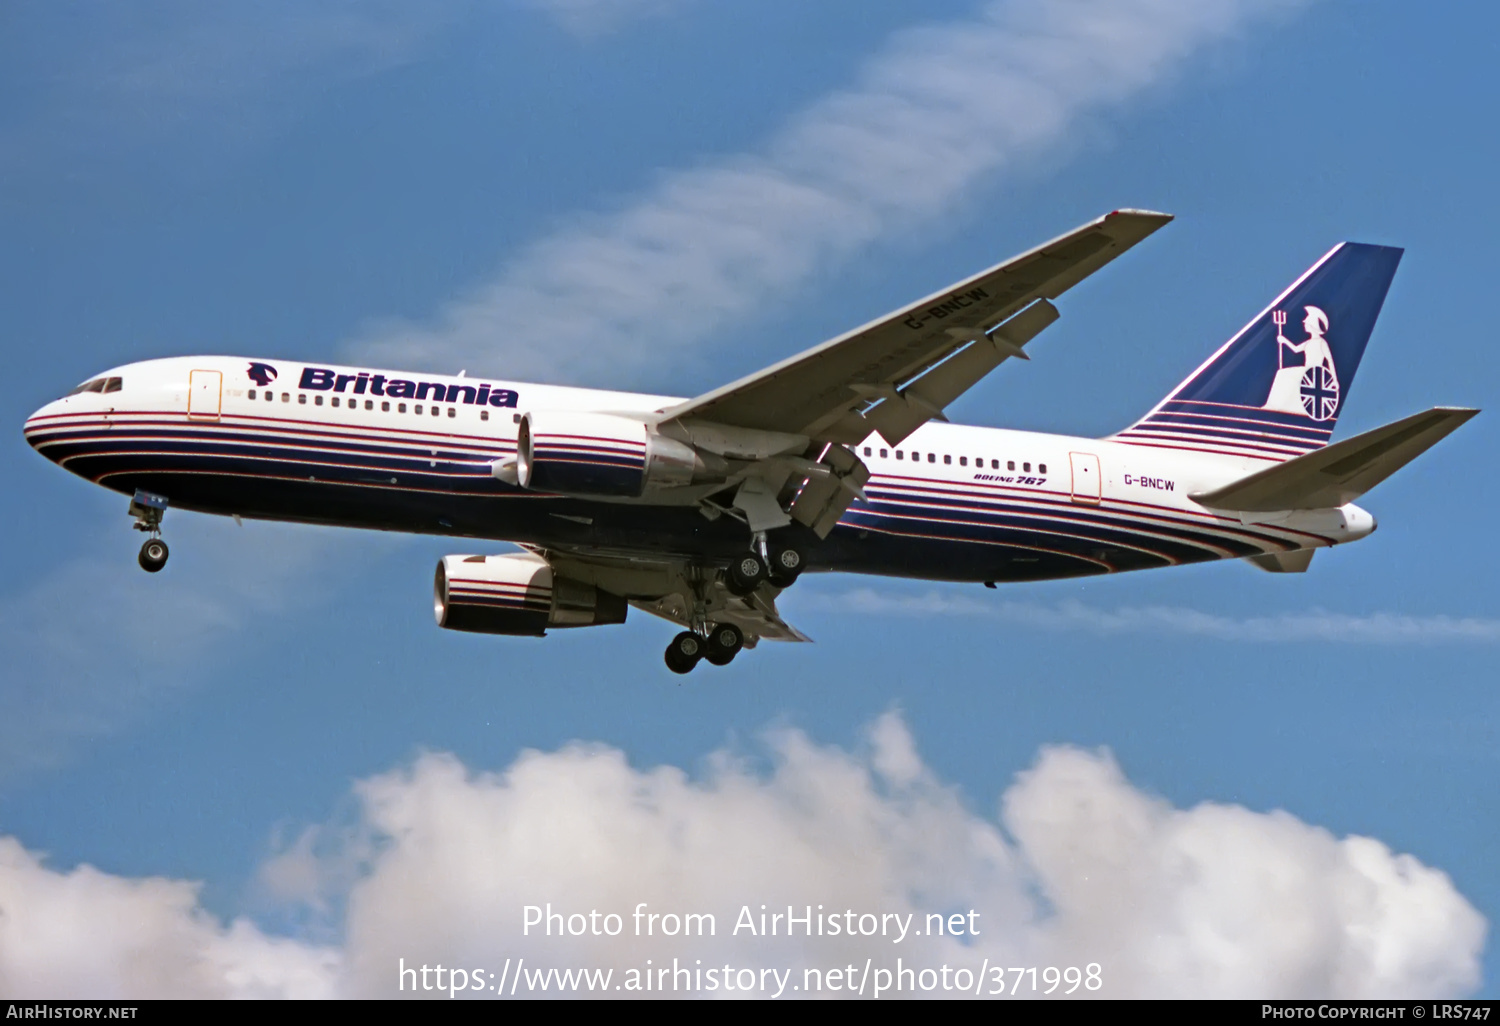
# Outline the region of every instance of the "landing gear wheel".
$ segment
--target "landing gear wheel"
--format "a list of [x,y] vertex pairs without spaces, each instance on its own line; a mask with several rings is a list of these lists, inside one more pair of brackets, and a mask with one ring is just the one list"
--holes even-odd
[[165,542],[158,538],[150,538],[142,545],[138,559],[139,565],[146,571],[152,573],[159,572],[166,564],[169,553],[168,547]]
[[705,653],[706,645],[702,638],[690,631],[684,631],[673,638],[665,653],[666,664],[673,673],[686,674],[692,670]]
[[772,550],[768,572],[770,582],[778,588],[786,588],[795,582],[805,566],[805,558],[799,548],[789,545]]
[[714,625],[708,635],[705,658],[713,665],[724,666],[731,662],[743,646],[744,638],[742,631],[734,624],[726,622]]
[[765,563],[757,553],[747,552],[737,557],[730,563],[727,573],[727,585],[730,591],[739,596],[750,595],[767,577],[767,569]]

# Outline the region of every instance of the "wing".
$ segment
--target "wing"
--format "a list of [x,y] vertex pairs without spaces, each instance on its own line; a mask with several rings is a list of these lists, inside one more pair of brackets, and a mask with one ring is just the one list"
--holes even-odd
[[[740,628],[745,638],[745,647],[751,648],[761,639],[792,642],[810,642],[811,639],[781,618],[775,606],[774,597],[762,593],[775,590],[764,586],[751,595],[743,598],[724,593],[728,601],[713,613],[712,618],[715,622],[730,621]],[[683,594],[672,594],[656,600],[630,600],[633,606],[686,628],[691,625],[690,606]]]
[[1058,317],[1050,301],[1170,221],[1171,215],[1121,209],[833,340],[664,412],[663,421],[696,421],[803,436],[820,443],[854,444],[876,429],[894,445],[930,418],[942,416],[942,408],[1009,356],[1025,357],[1022,345]]
[[523,547],[545,559],[558,575],[589,584],[627,599],[634,607],[690,629],[696,605],[701,605],[705,619],[711,622],[733,621],[745,635],[745,647],[752,647],[760,640],[807,642],[812,640],[782,619],[774,603],[781,590],[766,583],[749,596],[732,595],[719,574],[702,574],[686,560],[560,547],[545,548],[528,545]]

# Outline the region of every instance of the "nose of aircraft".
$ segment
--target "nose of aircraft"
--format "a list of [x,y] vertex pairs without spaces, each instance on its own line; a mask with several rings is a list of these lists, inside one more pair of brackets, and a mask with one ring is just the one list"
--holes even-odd
[[35,448],[39,445],[41,429],[46,422],[47,418],[56,412],[58,401],[54,401],[46,404],[35,411],[26,420],[23,430],[27,442]]
[[63,453],[55,446],[48,443],[57,439],[57,432],[63,422],[59,420],[60,415],[70,412],[64,399],[58,399],[45,404],[30,415],[25,422],[23,429],[24,436],[29,445],[50,460],[57,463]]

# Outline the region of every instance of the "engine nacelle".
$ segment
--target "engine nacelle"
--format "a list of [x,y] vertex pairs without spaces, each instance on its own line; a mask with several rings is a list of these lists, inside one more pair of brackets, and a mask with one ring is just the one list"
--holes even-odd
[[487,556],[446,555],[437,565],[434,588],[434,611],[439,627],[488,634],[543,636],[547,629],[624,623],[628,606],[623,598],[581,582],[555,576],[546,561],[526,553]]
[[718,456],[698,452],[691,446],[651,431],[641,419],[622,415],[565,411],[531,411],[523,417],[517,434],[516,479],[524,488],[577,496],[625,499],[642,497],[646,492],[726,479],[729,473],[728,463]]

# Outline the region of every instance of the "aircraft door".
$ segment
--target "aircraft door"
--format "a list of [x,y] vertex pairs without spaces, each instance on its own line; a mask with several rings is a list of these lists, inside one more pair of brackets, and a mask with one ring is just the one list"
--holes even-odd
[[216,420],[220,417],[222,390],[222,372],[215,370],[191,370],[190,375],[190,383],[188,399],[188,419]]
[[1077,503],[1100,504],[1102,493],[1100,463],[1097,455],[1075,452],[1071,452],[1069,456],[1070,460],[1072,487],[1072,500]]

